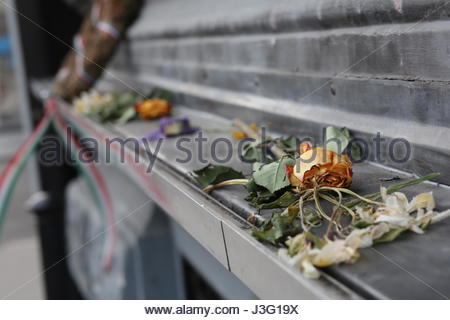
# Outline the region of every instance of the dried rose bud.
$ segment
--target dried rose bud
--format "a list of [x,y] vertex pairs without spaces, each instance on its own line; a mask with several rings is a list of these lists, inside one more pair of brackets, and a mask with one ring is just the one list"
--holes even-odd
[[339,154],[333,151],[318,147],[316,148],[308,148],[302,144],[300,147],[300,157],[296,164],[293,168],[293,172],[289,176],[292,185],[308,188],[312,188],[316,186],[343,187],[347,187],[351,185],[352,179],[352,163],[347,155]]

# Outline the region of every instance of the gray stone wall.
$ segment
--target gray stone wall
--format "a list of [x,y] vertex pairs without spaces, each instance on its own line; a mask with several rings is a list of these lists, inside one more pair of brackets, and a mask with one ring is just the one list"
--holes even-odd
[[[229,117],[239,116],[245,120],[269,123],[274,131],[285,133],[306,133],[320,138],[324,125],[346,126],[353,130],[358,137],[370,139],[379,133],[388,139],[406,138],[412,146],[412,156],[405,164],[388,161],[383,164],[418,174],[439,171],[443,173],[441,182],[450,183],[447,162],[450,155],[450,98],[448,89],[450,78],[450,4],[440,0],[424,1],[381,0],[377,1],[349,0],[327,0],[281,1],[259,0],[213,2],[205,0],[155,0],[149,1],[110,68],[147,85],[164,86],[179,93],[179,102]],[[379,161],[372,154],[370,160]]]

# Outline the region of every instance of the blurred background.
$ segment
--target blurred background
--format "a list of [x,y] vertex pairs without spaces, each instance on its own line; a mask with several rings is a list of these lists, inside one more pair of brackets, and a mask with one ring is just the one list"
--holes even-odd
[[[127,215],[139,203],[146,203],[133,218],[122,222],[118,227],[119,240],[115,252],[113,269],[106,273],[99,263],[102,255],[103,241],[93,241],[104,229],[97,210],[83,181],[76,177],[76,170],[69,164],[47,166],[30,161],[29,166],[18,182],[2,230],[0,242],[0,299],[145,299],[188,298],[192,299],[239,298],[253,298],[254,294],[175,222],[171,219],[144,194],[141,189],[111,166],[99,166],[108,185],[112,187],[119,217]],[[4,168],[8,161],[42,115],[42,92],[48,92],[49,85],[73,43],[73,39],[89,7],[90,1],[55,0],[13,1],[0,1],[0,169]]]
[[[34,217],[26,209],[25,203],[30,196],[32,191],[30,180],[30,170],[27,170],[21,177],[19,181],[11,203],[10,214],[1,231],[0,246],[0,296],[9,299],[44,299],[44,291],[42,277],[24,286],[24,282],[35,277],[41,272],[41,268],[38,237]],[[19,92],[17,87],[11,42],[11,38],[8,33],[5,3],[0,3],[0,170],[2,170],[24,138],[24,133],[21,127],[19,101]]]

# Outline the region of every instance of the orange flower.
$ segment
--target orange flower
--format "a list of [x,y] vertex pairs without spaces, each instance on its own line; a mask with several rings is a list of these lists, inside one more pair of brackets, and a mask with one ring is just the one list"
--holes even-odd
[[288,175],[292,185],[308,188],[312,188],[316,186],[345,187],[351,186],[352,178],[352,164],[347,155],[339,154],[333,151],[318,147],[316,148],[309,148],[302,143],[300,146],[300,157],[297,161],[297,164],[291,169],[287,168],[287,172],[292,171],[292,173]]
[[167,100],[159,99],[149,99],[139,102],[134,108],[141,118],[148,120],[154,119],[166,116],[170,114],[172,106]]

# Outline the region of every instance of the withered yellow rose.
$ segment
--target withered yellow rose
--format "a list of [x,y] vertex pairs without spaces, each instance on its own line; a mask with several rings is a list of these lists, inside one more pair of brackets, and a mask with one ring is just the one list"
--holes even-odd
[[289,175],[290,180],[292,185],[308,188],[312,188],[316,186],[343,187],[349,187],[352,181],[352,163],[347,155],[339,154],[333,151],[318,147],[316,148],[311,148],[303,143],[300,146],[300,156],[296,164],[292,169]]
[[161,99],[148,99],[138,103],[134,108],[141,118],[148,120],[154,119],[166,116],[170,114],[171,110],[171,104],[167,100]]

